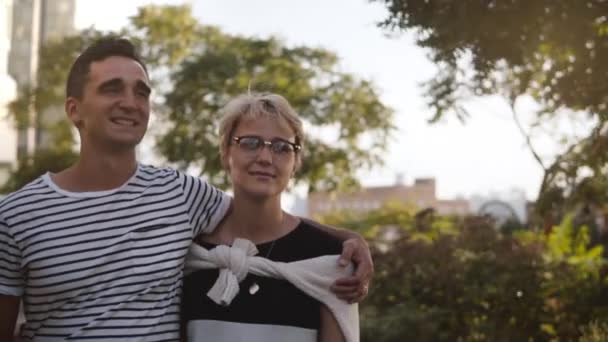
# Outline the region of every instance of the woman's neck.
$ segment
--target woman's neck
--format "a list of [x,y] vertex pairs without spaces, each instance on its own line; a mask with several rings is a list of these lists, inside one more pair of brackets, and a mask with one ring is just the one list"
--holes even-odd
[[298,220],[296,217],[284,212],[281,208],[280,198],[263,200],[247,198],[235,194],[232,211],[220,228],[206,240],[217,243],[231,243],[236,238],[245,238],[257,244],[274,240],[287,234],[297,226]]

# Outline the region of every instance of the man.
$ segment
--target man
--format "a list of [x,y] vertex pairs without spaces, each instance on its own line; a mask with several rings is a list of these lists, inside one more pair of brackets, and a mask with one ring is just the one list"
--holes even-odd
[[[79,162],[56,174],[48,173],[0,201],[0,341],[11,341],[20,300],[24,303],[26,319],[21,335],[25,340],[137,340],[154,341],[177,340],[179,336],[179,307],[184,257],[193,238],[200,233],[210,233],[230,209],[230,197],[201,180],[171,169],[137,164],[135,150],[146,131],[150,112],[150,84],[146,68],[130,41],[108,37],[87,48],[75,61],[68,75],[65,108],[68,117],[78,129],[81,141]],[[331,233],[345,240],[342,259],[355,261],[358,273],[335,283],[332,290],[344,300],[357,301],[365,296],[373,267],[365,241],[352,233],[336,230]]]

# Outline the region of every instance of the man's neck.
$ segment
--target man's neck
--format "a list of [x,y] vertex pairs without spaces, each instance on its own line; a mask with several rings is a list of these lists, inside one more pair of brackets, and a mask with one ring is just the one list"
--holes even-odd
[[137,162],[135,156],[135,152],[129,153],[117,153],[112,155],[108,155],[88,153],[81,151],[81,155],[79,161],[69,168],[58,173],[51,175],[52,180],[62,189],[73,192],[82,192],[111,190],[119,187],[128,181],[135,173],[137,169]]

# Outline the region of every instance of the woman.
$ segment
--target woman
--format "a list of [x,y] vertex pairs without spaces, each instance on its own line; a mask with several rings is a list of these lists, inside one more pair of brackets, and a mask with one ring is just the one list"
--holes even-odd
[[[282,96],[271,94],[247,94],[234,99],[224,109],[220,129],[220,152],[223,165],[231,180],[234,191],[233,211],[211,235],[203,235],[191,251],[188,265],[198,270],[185,276],[182,305],[182,324],[187,341],[259,341],[270,342],[353,341],[358,340],[358,321],[356,305],[347,305],[328,292],[331,282],[342,275],[335,261],[343,248],[341,242],[323,231],[318,223],[292,216],[281,209],[281,195],[300,165],[303,136],[302,123],[295,112]],[[200,269],[215,266],[221,269]]]

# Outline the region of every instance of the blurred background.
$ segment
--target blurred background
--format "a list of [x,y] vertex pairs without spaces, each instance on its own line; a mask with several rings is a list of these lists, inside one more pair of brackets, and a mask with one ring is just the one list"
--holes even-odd
[[377,271],[367,300],[361,305],[362,341],[608,341],[608,272],[605,249],[608,245],[608,23],[607,0],[370,0],[299,1],[257,0],[146,1],[142,0],[0,0],[0,197],[18,189],[45,172],[62,170],[77,159],[78,141],[63,112],[65,79],[72,61],[91,41],[110,34],[128,37],[138,44],[149,68],[153,87],[153,112],[148,134],[137,150],[142,163],[173,166],[208,179],[212,184],[230,191],[218,154],[218,110],[230,99],[249,90],[285,95],[305,121],[304,165],[283,201],[285,210],[362,233],[370,241]]

